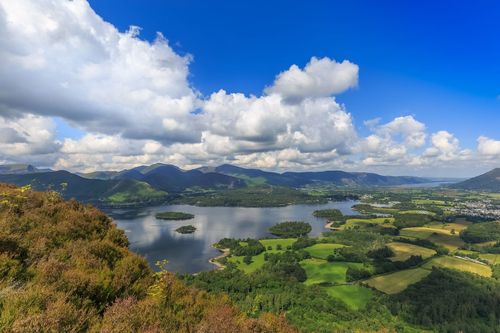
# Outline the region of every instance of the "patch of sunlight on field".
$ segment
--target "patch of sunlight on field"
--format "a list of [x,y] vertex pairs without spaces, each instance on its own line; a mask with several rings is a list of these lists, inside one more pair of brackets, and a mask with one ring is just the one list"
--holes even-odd
[[453,251],[464,245],[464,243],[457,233],[454,235],[452,235],[450,230],[443,229],[439,228],[421,227],[413,227],[411,228],[403,228],[400,232],[400,236],[409,237],[428,240],[436,244],[444,247],[451,251]]
[[300,262],[300,264],[305,270],[307,275],[307,279],[305,282],[306,285],[310,285],[325,282],[341,284],[342,283],[346,283],[346,274],[348,267],[362,268],[363,264],[359,263],[343,262],[328,262],[324,260],[318,259],[312,258],[314,259],[307,259]]
[[423,265],[423,268],[430,269],[434,266],[439,267],[453,269],[477,274],[486,277],[491,277],[492,271],[490,267],[484,264],[477,263],[467,260],[449,256],[441,256],[433,259]]
[[330,296],[339,300],[343,302],[347,305],[352,309],[357,310],[364,308],[373,296],[373,292],[371,289],[358,285],[340,285],[338,286],[333,286],[325,288],[327,292]]
[[325,243],[319,243],[312,246],[305,248],[304,250],[308,252],[311,256],[317,258],[324,259],[326,260],[329,255],[332,255],[334,250],[340,248],[344,247],[346,246],[341,244]]
[[384,275],[380,275],[369,279],[364,282],[369,286],[387,294],[395,294],[400,292],[406,289],[410,285],[418,282],[427,276],[431,271],[421,268],[415,268],[400,271]]
[[413,255],[420,255],[424,259],[428,258],[436,254],[434,250],[411,244],[395,242],[386,245],[396,254],[390,258],[393,261],[405,261]]

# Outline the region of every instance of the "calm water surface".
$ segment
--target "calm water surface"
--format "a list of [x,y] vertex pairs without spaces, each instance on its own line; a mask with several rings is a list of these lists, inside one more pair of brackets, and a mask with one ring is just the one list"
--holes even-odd
[[[191,273],[215,269],[213,265],[209,263],[209,259],[221,254],[211,246],[224,237],[237,238],[256,238],[273,237],[267,232],[268,228],[277,223],[285,221],[306,221],[312,225],[311,236],[316,236],[325,230],[324,225],[326,220],[312,217],[313,211],[319,209],[336,208],[349,215],[358,214],[350,208],[359,201],[342,201],[319,205],[297,205],[275,208],[212,207],[200,207],[185,205],[169,205],[136,209],[116,209],[107,211],[113,218],[119,227],[125,231],[130,241],[130,249],[146,257],[153,267],[156,261],[165,259],[169,261],[167,269],[174,272]],[[194,219],[182,221],[172,221],[156,220],[155,213],[165,211],[177,211],[191,213],[195,215]],[[198,229],[192,234],[180,234],[174,231],[177,227],[190,224]]]

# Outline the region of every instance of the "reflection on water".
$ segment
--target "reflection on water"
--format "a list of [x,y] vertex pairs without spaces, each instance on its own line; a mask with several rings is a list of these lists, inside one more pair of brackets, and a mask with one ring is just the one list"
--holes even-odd
[[[325,220],[312,217],[312,212],[317,209],[336,208],[349,215],[358,214],[350,208],[359,201],[344,201],[318,205],[297,205],[275,208],[212,207],[200,207],[184,205],[176,205],[152,207],[137,209],[116,209],[106,211],[113,217],[119,228],[125,230],[130,241],[130,248],[146,257],[153,267],[156,261],[165,259],[169,261],[167,269],[174,272],[191,273],[214,269],[213,265],[207,261],[211,258],[217,256],[219,252],[211,246],[224,237],[241,238],[257,238],[272,237],[267,231],[269,227],[279,222],[288,221],[306,221],[312,225],[312,231],[310,235],[315,236],[324,231]],[[165,211],[177,211],[195,214],[195,219],[183,221],[174,221],[156,220],[155,213]],[[174,231],[177,227],[190,224],[198,228],[193,234],[180,234]]]

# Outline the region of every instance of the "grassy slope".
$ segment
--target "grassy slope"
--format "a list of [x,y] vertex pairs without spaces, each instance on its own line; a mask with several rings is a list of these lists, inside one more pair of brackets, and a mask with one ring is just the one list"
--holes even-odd
[[337,248],[345,247],[345,245],[340,244],[324,243],[320,243],[306,248],[304,250],[308,252],[312,257],[326,260],[329,255],[333,254],[334,249],[339,249]]
[[147,200],[160,200],[166,196],[166,192],[156,190],[147,183],[134,181],[135,182],[131,182],[126,186],[119,187],[109,192],[113,194],[108,195],[106,199],[109,203],[114,204],[118,204],[135,202]]
[[464,245],[464,243],[461,239],[458,234],[452,235],[450,230],[443,229],[439,228],[423,227],[415,227],[411,228],[403,228],[400,233],[401,236],[417,238],[422,239],[426,239],[438,245],[444,246],[451,251],[455,250]]
[[420,255],[424,259],[432,256],[436,254],[436,251],[426,248],[411,244],[395,242],[386,245],[396,254],[389,259],[396,261],[404,261],[409,258],[413,255]]
[[417,282],[421,280],[429,274],[430,274],[430,271],[422,268],[413,268],[392,273],[384,275],[380,275],[369,279],[365,281],[367,285],[374,288],[387,294],[395,294],[400,292],[407,288],[408,286]]
[[337,286],[326,287],[325,289],[329,295],[337,299],[342,301],[348,305],[352,309],[356,310],[364,308],[373,295],[373,291],[368,288],[358,285],[341,285]]
[[[265,262],[264,257],[264,253],[280,253],[286,250],[287,247],[292,245],[296,240],[295,238],[290,238],[286,239],[264,239],[260,241],[266,249],[263,253],[252,257],[252,262],[248,265],[243,262],[243,256],[234,256],[228,257],[228,261],[237,264],[238,269],[243,271],[248,274],[255,271],[263,266]],[[276,248],[279,243],[282,247],[282,250],[277,250]],[[267,250],[268,246],[272,246],[272,250]]]
[[472,273],[487,277],[491,277],[492,271],[489,266],[480,264],[466,260],[454,257],[448,256],[441,256],[433,259],[425,264],[424,264],[423,268],[430,269],[434,266],[448,268]]
[[308,277],[305,284],[309,285],[316,284],[324,282],[335,283],[339,284],[346,283],[346,272],[348,267],[362,268],[363,264],[359,263],[341,262],[328,262],[324,260],[318,259],[313,258],[304,260],[300,263],[305,270]]

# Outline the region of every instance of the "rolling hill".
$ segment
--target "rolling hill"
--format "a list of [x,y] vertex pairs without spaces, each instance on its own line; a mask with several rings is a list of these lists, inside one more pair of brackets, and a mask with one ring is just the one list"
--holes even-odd
[[53,190],[58,192],[66,198],[74,198],[81,201],[90,202],[107,205],[108,204],[116,205],[121,204],[144,204],[165,201],[167,193],[155,189],[146,183],[128,179],[106,180],[84,178],[67,171],[54,171],[52,172],[43,172],[28,174],[0,174],[0,182],[11,183],[20,186],[30,185],[33,189],[42,191],[49,190]]
[[500,168],[496,168],[486,173],[452,185],[450,187],[458,189],[472,190],[494,192],[500,192]]
[[60,193],[66,198],[74,198],[82,201],[105,205],[142,204],[148,204],[166,201],[167,193],[176,194],[191,190],[227,190],[258,186],[272,186],[282,188],[298,188],[312,184],[329,184],[337,186],[388,186],[428,182],[428,179],[413,177],[404,177],[384,176],[372,173],[346,172],[340,171],[306,172],[291,172],[279,173],[239,167],[227,164],[216,167],[205,167],[189,170],[184,170],[176,166],[158,163],[149,166],[145,165],[120,171],[99,171],[91,173],[81,173],[77,174],[62,170],[58,171],[37,168],[31,165],[8,165],[0,166],[0,182],[12,183],[21,186],[29,185],[36,190],[54,190]]
[[[317,183],[327,183],[339,186],[390,186],[408,184],[417,184],[429,182],[429,179],[417,177],[403,176],[384,176],[372,173],[336,171],[308,172],[293,172],[277,173],[264,171],[257,169],[248,169],[226,164],[212,169],[216,172],[244,179],[249,183],[266,183],[270,185],[297,187]],[[201,169],[206,171],[206,168]]]

